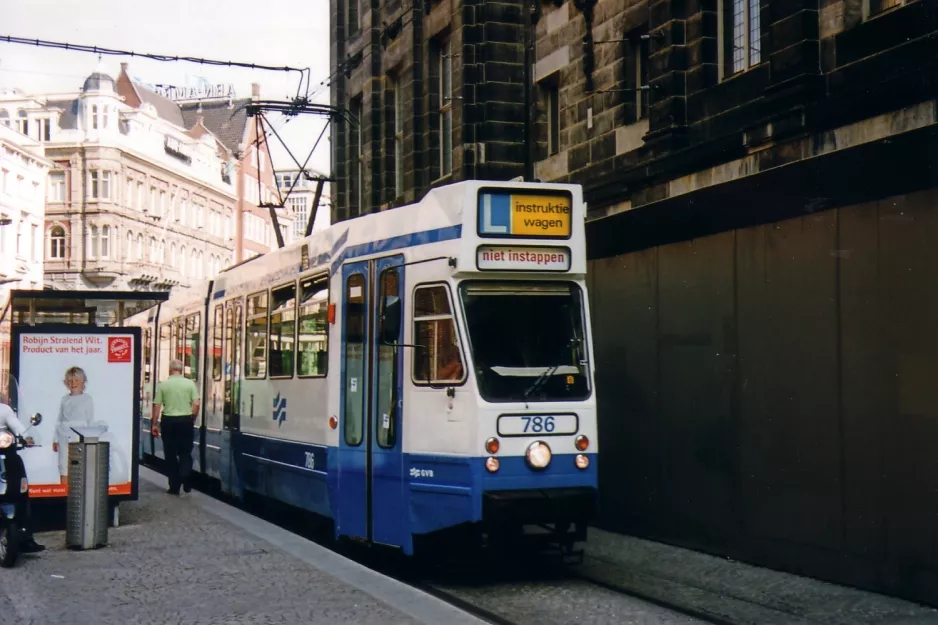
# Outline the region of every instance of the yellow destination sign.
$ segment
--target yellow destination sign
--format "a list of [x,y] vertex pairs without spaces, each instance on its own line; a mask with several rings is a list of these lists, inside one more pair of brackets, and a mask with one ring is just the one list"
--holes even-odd
[[479,203],[479,234],[483,236],[557,238],[568,238],[572,231],[572,206],[570,197],[563,195],[523,195],[493,192],[480,194]]

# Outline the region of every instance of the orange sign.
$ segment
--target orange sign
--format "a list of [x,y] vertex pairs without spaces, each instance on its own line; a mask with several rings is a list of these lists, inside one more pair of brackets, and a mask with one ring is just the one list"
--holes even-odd
[[[29,491],[30,497],[39,498],[64,497],[68,495],[68,485],[44,485],[30,486]],[[109,485],[109,495],[131,495],[131,483],[125,483],[123,484]]]

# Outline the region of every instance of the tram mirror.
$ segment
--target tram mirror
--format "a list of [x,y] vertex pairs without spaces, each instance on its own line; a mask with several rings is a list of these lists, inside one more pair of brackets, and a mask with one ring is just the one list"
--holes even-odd
[[380,336],[383,344],[394,344],[398,341],[400,332],[401,310],[401,301],[399,297],[394,296],[384,297],[384,304],[380,319],[381,323],[381,329]]
[[30,418],[30,422],[32,426],[38,426],[42,421],[42,415],[39,413],[34,413]]

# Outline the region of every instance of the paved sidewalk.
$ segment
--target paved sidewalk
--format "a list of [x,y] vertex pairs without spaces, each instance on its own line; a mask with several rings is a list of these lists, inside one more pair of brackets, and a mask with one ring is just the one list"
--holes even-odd
[[857,625],[938,625],[938,610],[899,599],[745,564],[680,548],[590,528],[581,572],[591,580],[626,590],[654,601],[659,601],[715,622],[736,625],[816,624]]
[[294,625],[317,623],[476,624],[482,622],[444,602],[344,558],[324,548],[197,492],[178,498],[165,494],[163,477],[141,467],[140,501],[121,504],[121,527],[109,529],[109,546],[98,550],[66,551],[64,532],[46,532],[37,536],[49,549],[38,556],[24,556],[14,570],[0,570],[0,622],[21,625],[111,624],[128,625],[287,623]]

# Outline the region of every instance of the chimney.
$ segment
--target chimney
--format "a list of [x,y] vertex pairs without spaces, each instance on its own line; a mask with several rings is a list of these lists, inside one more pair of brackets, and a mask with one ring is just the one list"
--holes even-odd
[[121,64],[120,62],[121,72],[125,74],[126,74],[128,69],[128,63],[126,62],[122,62]]
[[260,87],[259,83],[252,83],[251,88],[252,86],[252,99],[257,100],[260,98]]

